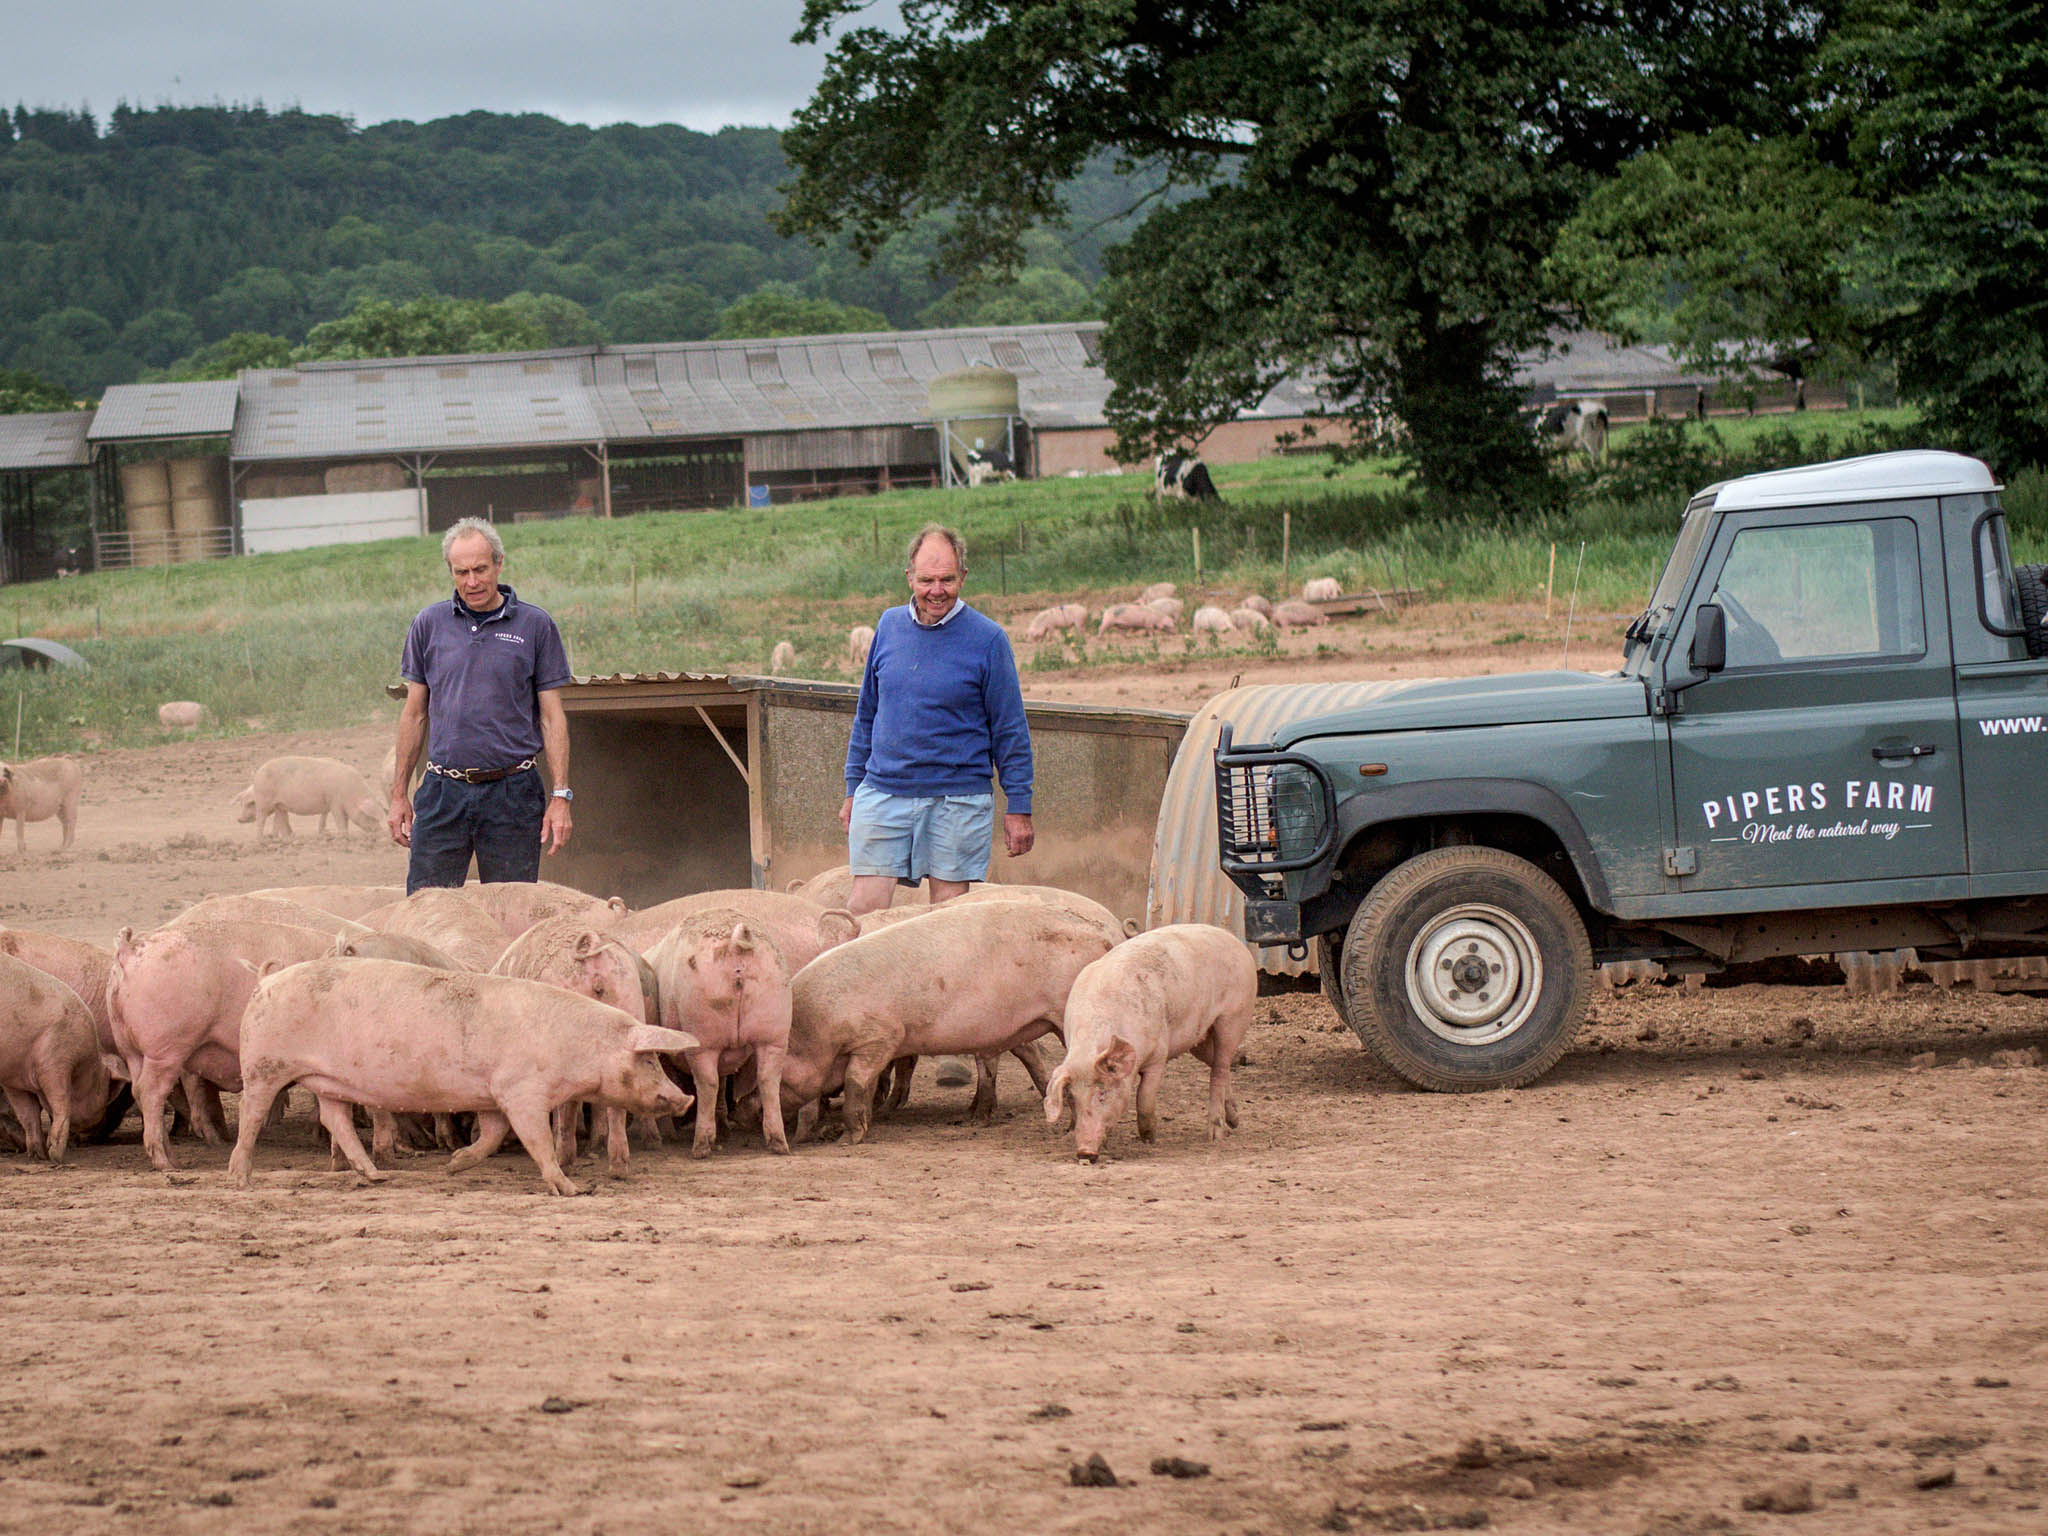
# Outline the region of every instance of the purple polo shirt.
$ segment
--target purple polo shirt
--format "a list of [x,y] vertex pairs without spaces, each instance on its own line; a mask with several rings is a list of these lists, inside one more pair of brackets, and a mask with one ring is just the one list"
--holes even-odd
[[401,656],[401,677],[428,687],[428,758],[440,766],[489,770],[508,767],[542,753],[538,692],[564,687],[572,680],[568,660],[557,626],[543,608],[519,602],[512,587],[500,583],[501,606],[489,615],[474,615],[458,598],[424,608],[411,624]]

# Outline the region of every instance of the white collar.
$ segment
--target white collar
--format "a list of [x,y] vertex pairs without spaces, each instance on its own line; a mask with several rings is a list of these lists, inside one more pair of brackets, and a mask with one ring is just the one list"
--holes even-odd
[[907,605],[914,624],[923,629],[935,629],[951,622],[967,606],[962,599],[956,596],[954,606],[934,624],[926,624],[919,618],[914,601]]

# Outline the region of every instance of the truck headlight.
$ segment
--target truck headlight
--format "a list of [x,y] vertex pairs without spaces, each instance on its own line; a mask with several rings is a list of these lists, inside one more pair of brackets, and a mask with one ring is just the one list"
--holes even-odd
[[1313,853],[1323,832],[1324,800],[1319,783],[1308,770],[1296,764],[1282,763],[1273,768],[1269,784],[1272,824],[1275,832],[1278,857],[1283,860],[1303,859]]

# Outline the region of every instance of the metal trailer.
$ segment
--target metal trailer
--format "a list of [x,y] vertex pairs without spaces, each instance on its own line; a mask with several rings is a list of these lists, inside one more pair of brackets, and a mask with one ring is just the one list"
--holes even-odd
[[[561,692],[570,725],[575,830],[569,848],[545,862],[544,876],[641,907],[706,888],[780,888],[846,861],[846,842],[837,817],[844,796],[843,767],[858,690],[855,685],[752,676],[660,673],[578,679]],[[1059,885],[1090,895],[1126,919],[1144,922],[1156,818],[1188,717],[1177,712],[1026,702],[1036,761],[1034,792],[1035,849],[1019,861],[997,849],[990,874],[995,882]]]

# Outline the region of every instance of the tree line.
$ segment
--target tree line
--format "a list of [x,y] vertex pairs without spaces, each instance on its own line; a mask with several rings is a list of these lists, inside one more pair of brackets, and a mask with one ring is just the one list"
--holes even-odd
[[1292,372],[1321,374],[1346,452],[1394,451],[1429,491],[1503,510],[1556,501],[1509,366],[1515,354],[1574,324],[1666,339],[1708,365],[1888,379],[1922,411],[1926,440],[1980,454],[2007,475],[2048,457],[2048,0],[1184,0],[1173,6],[1102,6],[1098,0],[925,0],[878,28],[865,0],[806,0],[798,40],[830,45],[823,79],[788,131],[569,126],[544,117],[482,114],[373,127],[262,107],[118,109],[103,129],[85,113],[15,111],[0,142],[0,363],[81,390],[152,367],[191,377],[297,357],[559,343],[1103,316],[1110,419],[1130,456],[1194,441]]
[[[708,135],[672,125],[587,128],[543,116],[482,113],[358,128],[345,118],[255,106],[116,108],[103,124],[86,110],[0,109],[0,368],[31,373],[79,397],[143,377],[220,377],[297,358],[368,355],[390,342],[460,351],[975,323],[1022,323],[1091,317],[1103,238],[1037,239],[1013,281],[975,284],[932,273],[936,229],[909,227],[877,261],[863,266],[842,241],[817,247],[775,231],[767,218],[790,171],[775,130],[732,128]],[[1133,194],[1105,164],[1086,171],[1075,191],[1082,204],[1111,214]]]

